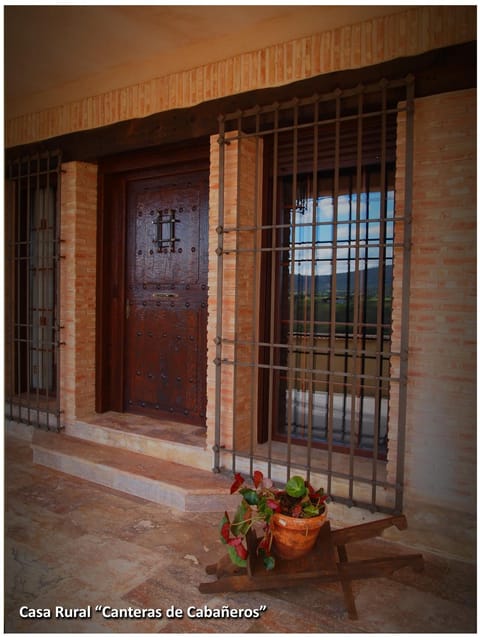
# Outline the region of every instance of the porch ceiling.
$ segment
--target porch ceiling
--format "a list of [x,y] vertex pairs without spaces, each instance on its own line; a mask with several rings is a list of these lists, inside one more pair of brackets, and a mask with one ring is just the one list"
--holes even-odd
[[405,10],[407,6],[295,6],[287,5],[271,6],[159,6],[17,6],[5,6],[4,34],[5,42],[5,114],[7,119],[129,85],[273,44],[376,17]]

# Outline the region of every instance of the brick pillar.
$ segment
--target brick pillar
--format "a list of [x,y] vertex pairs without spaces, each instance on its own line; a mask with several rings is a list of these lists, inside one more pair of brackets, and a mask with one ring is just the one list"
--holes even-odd
[[[219,244],[218,232],[219,174],[219,151],[218,136],[211,136],[209,240],[209,298],[207,392],[207,440],[210,445],[214,444],[216,366],[213,362],[216,356],[217,306],[222,303],[222,358],[247,365],[256,362],[257,350],[255,344],[258,319],[259,269],[260,254],[253,250],[260,245],[260,235],[258,230],[233,231],[223,234],[224,252],[222,257],[223,265],[222,300],[217,300],[218,262],[216,251]],[[260,163],[262,141],[253,139],[232,139],[225,147],[224,182],[224,228],[247,227],[256,227],[255,217],[259,214],[260,190],[262,170]],[[232,366],[228,364],[221,364],[221,445],[228,448],[245,449],[249,446],[251,434],[256,432],[257,396],[257,369],[253,366]],[[229,253],[235,246],[241,252]]]
[[70,162],[62,165],[61,204],[61,223],[62,255],[60,280],[60,317],[62,346],[60,360],[61,371],[60,390],[61,408],[64,412],[63,419],[67,427],[78,419],[92,413],[95,407],[95,332],[96,286],[96,231],[97,209],[97,166],[80,162]]

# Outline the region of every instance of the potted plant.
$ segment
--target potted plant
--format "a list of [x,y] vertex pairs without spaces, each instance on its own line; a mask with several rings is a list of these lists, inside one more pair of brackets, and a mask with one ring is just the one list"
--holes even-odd
[[229,556],[233,563],[239,566],[246,566],[248,557],[247,536],[250,532],[261,527],[261,536],[258,543],[257,552],[263,559],[265,567],[270,570],[275,567],[275,556],[290,559],[298,558],[307,553],[313,548],[321,527],[327,520],[326,504],[328,497],[322,489],[316,490],[300,476],[294,476],[288,480],[283,490],[277,489],[271,479],[265,478],[260,470],[253,473],[253,487],[247,486],[241,474],[237,473],[230,490],[231,494],[238,492],[243,496],[232,521],[226,511],[221,522],[221,541],[228,546]]

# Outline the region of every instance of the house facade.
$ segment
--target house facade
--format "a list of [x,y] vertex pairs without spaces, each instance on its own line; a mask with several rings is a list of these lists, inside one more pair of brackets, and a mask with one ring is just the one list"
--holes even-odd
[[[357,521],[403,511],[411,524],[403,538],[435,550],[471,559],[475,558],[476,484],[476,141],[476,9],[468,6],[396,7],[357,10],[355,22],[322,20],[322,7],[313,7],[310,33],[259,32],[253,45],[227,57],[200,56],[197,63],[165,74],[160,66],[152,78],[94,93],[88,87],[21,108],[6,113],[5,402],[8,431],[31,440],[36,461],[116,487],[121,464],[111,456],[155,458],[158,467],[173,465],[223,476],[239,471],[248,474],[259,468],[281,483],[296,473],[305,474],[332,495],[332,518]],[[108,482],[97,468],[109,464],[113,470]],[[78,442],[94,444],[97,458]]]

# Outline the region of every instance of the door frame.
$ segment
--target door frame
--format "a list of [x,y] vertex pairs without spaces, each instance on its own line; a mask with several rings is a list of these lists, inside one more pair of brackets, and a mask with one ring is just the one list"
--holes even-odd
[[204,172],[209,170],[209,139],[202,139],[197,141],[158,147],[138,152],[106,158],[99,162],[98,185],[97,265],[96,320],[96,386],[95,409],[99,414],[108,411],[124,412],[124,364],[126,289],[126,187],[128,181],[137,177],[149,178],[174,176],[180,174]]

